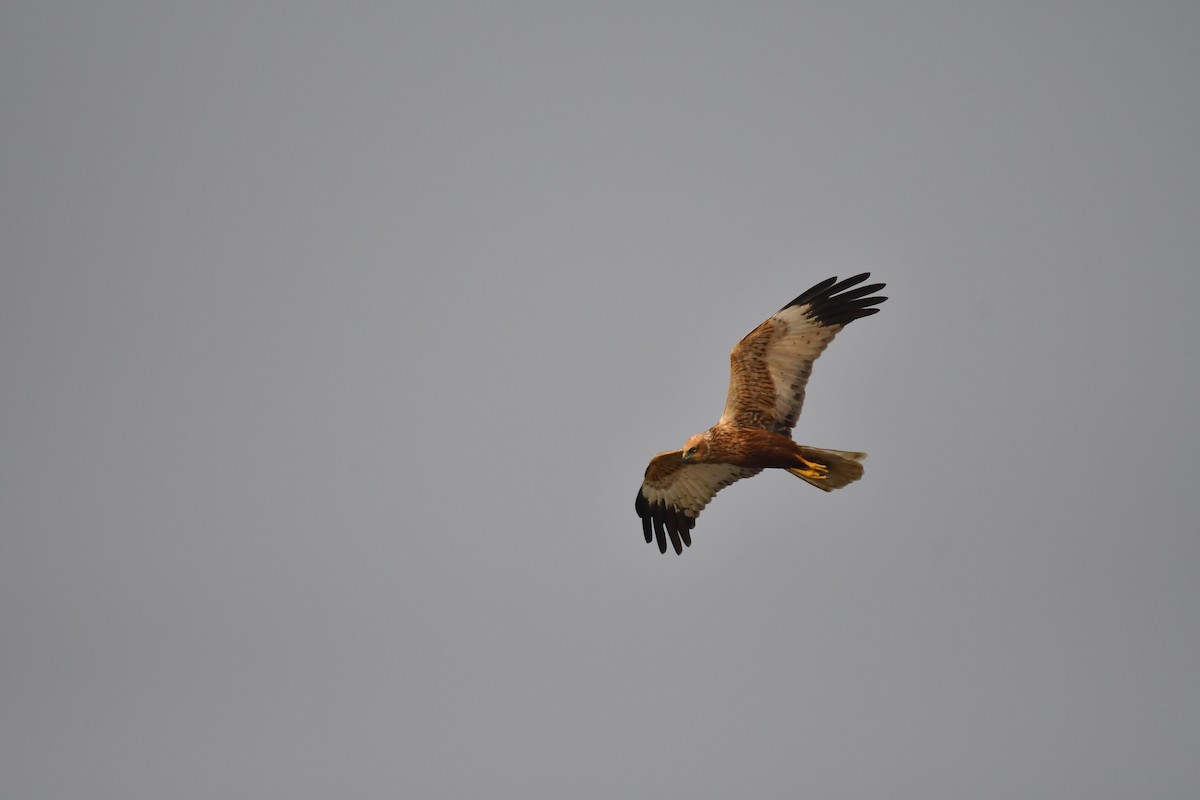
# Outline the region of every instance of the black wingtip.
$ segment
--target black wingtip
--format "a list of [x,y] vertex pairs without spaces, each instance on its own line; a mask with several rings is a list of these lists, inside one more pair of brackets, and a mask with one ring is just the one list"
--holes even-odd
[[639,489],[635,502],[635,509],[642,522],[643,531],[646,543],[657,543],[661,553],[666,554],[669,541],[676,554],[682,554],[684,547],[691,547],[691,530],[695,525],[695,517],[673,506],[668,506],[660,502],[651,503]]
[[818,283],[783,307],[784,309],[796,306],[809,306],[807,314],[825,325],[844,325],[854,320],[876,313],[880,310],[874,307],[884,302],[888,298],[881,296],[869,296],[884,288],[886,284],[878,283],[851,289],[871,277],[867,271],[838,282],[836,276]]

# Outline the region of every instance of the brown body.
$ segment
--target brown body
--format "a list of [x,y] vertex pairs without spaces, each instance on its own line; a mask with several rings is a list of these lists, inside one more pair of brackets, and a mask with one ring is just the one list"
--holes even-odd
[[719,424],[697,437],[705,443],[699,451],[683,460],[699,463],[706,461],[728,463],[737,466],[761,469],[801,467],[805,465],[804,450],[789,436],[762,429],[733,427]]

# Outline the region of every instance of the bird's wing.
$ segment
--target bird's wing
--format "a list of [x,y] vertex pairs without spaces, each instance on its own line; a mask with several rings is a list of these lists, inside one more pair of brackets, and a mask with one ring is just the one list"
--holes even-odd
[[885,301],[886,297],[870,296],[886,284],[879,283],[853,288],[868,278],[868,272],[838,282],[836,276],[812,287],[765,321],[739,342],[731,351],[731,375],[727,401],[719,424],[762,428],[787,434],[795,425],[803,404],[806,386],[815,360],[839,331],[850,321],[879,312],[875,306]]
[[657,454],[649,464],[635,502],[635,509],[641,519],[646,542],[651,543],[656,537],[660,552],[666,553],[668,535],[677,555],[682,553],[683,545],[691,546],[691,531],[700,512],[721,489],[740,479],[750,477],[758,473],[760,469],[717,463],[689,463],[682,460],[682,449]]

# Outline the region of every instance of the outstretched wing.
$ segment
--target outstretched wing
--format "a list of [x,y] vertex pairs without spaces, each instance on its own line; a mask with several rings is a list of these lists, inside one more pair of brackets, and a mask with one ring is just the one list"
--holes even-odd
[[762,470],[718,463],[689,463],[682,460],[682,449],[657,454],[651,461],[646,470],[644,481],[637,494],[635,509],[641,519],[646,542],[651,543],[656,536],[660,552],[666,553],[668,535],[677,555],[681,554],[684,545],[691,546],[691,531],[700,512],[718,491],[740,479],[753,476]]
[[869,278],[868,272],[838,282],[835,276],[814,286],[762,323],[733,348],[731,355],[731,376],[727,400],[720,423],[743,427],[756,427],[787,434],[795,425],[803,404],[806,386],[815,360],[839,331],[850,321],[879,312],[875,306],[885,301],[887,297],[869,296],[886,285],[882,283],[852,288]]

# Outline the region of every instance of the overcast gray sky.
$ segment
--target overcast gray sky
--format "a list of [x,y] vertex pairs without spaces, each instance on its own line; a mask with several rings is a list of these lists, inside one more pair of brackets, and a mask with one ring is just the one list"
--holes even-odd
[[[3,3],[0,25],[0,791],[5,798],[651,797],[1192,798],[1200,791],[1200,525],[1196,493],[1200,384],[1200,3],[788,3]],[[724,401],[730,347],[769,314],[819,279],[863,271],[889,284],[882,314],[851,324],[817,364],[796,438],[812,445],[869,451],[865,480],[830,496],[780,473],[727,488],[701,516],[690,551],[665,557],[644,543],[632,502],[648,458],[716,422]]]

